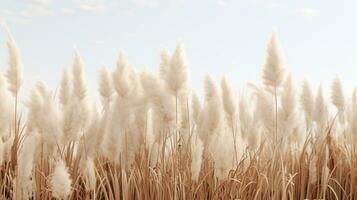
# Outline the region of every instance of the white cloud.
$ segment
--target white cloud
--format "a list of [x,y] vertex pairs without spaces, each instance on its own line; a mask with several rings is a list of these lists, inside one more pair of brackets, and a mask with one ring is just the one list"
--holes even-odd
[[155,6],[159,4],[159,0],[131,0],[135,5],[142,6]]
[[99,13],[103,12],[108,9],[107,8],[104,4],[98,3],[83,3],[79,5],[79,9],[86,12],[95,13]]
[[46,5],[50,4],[53,0],[31,0],[29,1],[33,4],[40,5]]
[[0,12],[0,17],[1,15],[3,19],[17,19],[15,20],[27,19],[31,17],[36,17],[51,16],[55,16],[56,14],[57,13],[53,10],[49,9],[45,7],[39,6],[32,6],[25,10],[15,10],[1,9]]
[[69,8],[61,8],[60,11],[60,13],[66,16],[70,16],[75,14],[75,11],[73,9]]
[[320,11],[316,9],[310,8],[301,8],[303,9],[296,10],[293,12],[301,16],[310,18],[315,17],[321,16],[320,15]]
[[226,6],[227,4],[226,0],[216,0],[217,5],[222,6]]
[[56,15],[56,12],[47,8],[43,7],[32,7],[31,9],[19,12],[19,15],[25,17],[39,17],[48,16],[52,16]]
[[13,11],[4,9],[0,10],[0,24],[14,23],[22,25],[26,25],[30,24],[30,22],[28,18],[25,18],[21,16],[17,13]]

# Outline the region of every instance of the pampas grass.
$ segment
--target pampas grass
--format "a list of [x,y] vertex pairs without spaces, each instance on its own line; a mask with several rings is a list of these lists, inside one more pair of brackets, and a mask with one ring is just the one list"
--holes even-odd
[[16,45],[12,35],[10,31],[8,30],[7,29],[8,35],[8,39],[7,43],[9,55],[8,65],[8,69],[6,75],[9,85],[9,89],[13,95],[15,98],[18,94],[23,81],[22,64],[21,58],[19,50]]
[[104,107],[108,107],[111,100],[113,95],[114,89],[112,85],[112,81],[111,78],[110,73],[107,67],[102,67],[101,71],[100,72],[100,78],[99,91],[102,98],[102,100]]
[[66,68],[63,72],[61,82],[59,94],[59,98],[60,104],[64,107],[66,107],[69,103],[71,99],[72,91],[71,78],[68,70]]
[[54,197],[60,199],[66,199],[70,194],[71,190],[71,186],[72,180],[70,179],[70,175],[68,174],[68,170],[63,160],[61,160],[56,163],[52,176],[51,174],[50,185],[51,192],[53,196]]
[[220,88],[213,76],[207,75],[204,79],[204,95],[191,91],[188,60],[181,42],[171,53],[165,47],[161,51],[157,75],[147,71],[137,72],[122,49],[115,66],[103,67],[99,70],[98,100],[90,97],[85,72],[84,62],[76,49],[71,69],[63,71],[58,95],[43,82],[39,81],[32,87],[29,97],[22,99],[20,92],[23,77],[20,53],[9,31],[8,42],[9,58],[7,71],[0,78],[0,199],[102,199],[106,200],[123,199],[357,199],[356,174],[357,96],[356,89],[350,97],[343,88],[341,79],[337,78],[331,83],[330,98],[326,98],[322,84],[314,93],[307,79],[300,85],[289,72],[276,34],[271,35],[267,48],[267,54],[263,68],[262,84],[243,85],[239,93],[226,77],[221,79]]
[[303,81],[302,88],[301,97],[300,99],[302,107],[304,112],[303,113],[305,117],[306,128],[308,131],[311,127],[313,118],[314,106],[315,102],[314,95],[310,86],[309,82],[306,80]]

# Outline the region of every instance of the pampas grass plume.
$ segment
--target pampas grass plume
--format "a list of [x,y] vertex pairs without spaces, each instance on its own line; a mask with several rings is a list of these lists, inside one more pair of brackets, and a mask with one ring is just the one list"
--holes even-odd
[[196,180],[198,180],[201,167],[202,159],[203,148],[203,144],[202,141],[198,138],[196,139],[194,139],[194,141],[191,145],[191,161],[192,159],[191,168],[191,172],[192,180],[198,181]]
[[171,59],[169,51],[165,48],[162,48],[160,52],[160,56],[161,60],[160,64],[159,69],[160,78],[163,80],[167,79],[166,78],[168,68],[170,65],[170,57]]
[[302,91],[300,99],[302,107],[304,111],[306,123],[306,125],[308,129],[312,126],[311,125],[313,118],[314,106],[315,102],[314,95],[311,89],[309,82],[306,80],[304,80],[303,83],[302,87]]
[[273,32],[268,43],[267,50],[267,54],[264,66],[263,67],[263,79],[264,83],[267,87],[272,89],[278,87],[283,83],[285,76],[285,71],[286,71],[285,67],[284,58],[281,50],[280,47],[277,36],[275,32]]
[[59,96],[60,102],[62,106],[66,106],[69,102],[71,98],[72,92],[71,78],[70,75],[69,71],[66,68],[63,72],[61,82],[61,84]]
[[79,99],[82,100],[87,96],[87,87],[84,72],[84,64],[79,52],[76,48],[74,58],[72,70],[73,84],[73,95]]
[[314,121],[315,121],[320,125],[324,126],[325,123],[326,125],[328,118],[328,112],[327,107],[323,93],[323,90],[321,84],[320,87],[318,89],[317,95],[315,99],[315,103],[313,117]]
[[8,68],[6,75],[9,85],[9,89],[15,98],[17,96],[23,81],[22,63],[20,53],[17,47],[10,31],[7,29],[8,36],[8,40],[7,43],[9,55]]
[[342,84],[340,78],[337,76],[334,80],[331,86],[331,96],[332,102],[336,107],[339,111],[343,111],[345,107],[345,99],[342,87]]
[[173,94],[177,95],[182,92],[186,92],[188,88],[189,74],[188,64],[187,63],[184,49],[182,43],[178,43],[170,61],[170,64],[166,71],[166,79],[165,79],[168,86],[168,87]]
[[192,103],[191,104],[192,110],[192,114],[193,120],[195,124],[198,124],[199,118],[202,108],[201,104],[196,93],[194,92],[193,91],[191,99]]
[[50,180],[50,187],[53,197],[60,199],[64,199],[68,197],[70,195],[71,191],[71,187],[72,181],[68,172],[68,170],[63,160],[59,160],[56,164]]
[[102,97],[104,103],[109,103],[113,94],[114,90],[112,84],[112,80],[110,74],[110,73],[107,67],[102,67],[100,72],[99,83],[99,90],[100,94]]
[[238,107],[237,104],[237,100],[232,87],[230,83],[228,81],[226,77],[223,77],[221,81],[222,99],[223,107],[226,113],[229,120],[228,120],[232,127],[234,125],[232,124],[235,119],[236,119],[237,115],[237,111]]

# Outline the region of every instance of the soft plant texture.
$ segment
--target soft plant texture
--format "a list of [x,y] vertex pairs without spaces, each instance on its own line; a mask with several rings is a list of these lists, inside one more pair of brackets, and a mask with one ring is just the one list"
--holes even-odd
[[189,64],[183,44],[179,42],[175,49],[161,49],[156,74],[146,70],[138,71],[121,49],[114,66],[102,67],[98,72],[97,97],[93,98],[86,78],[84,62],[78,50],[75,50],[72,65],[64,70],[57,90],[49,87],[45,82],[39,81],[31,88],[28,97],[22,97],[20,90],[23,78],[20,54],[13,38],[8,31],[8,65],[0,79],[0,199],[102,199],[106,200],[123,199],[357,199],[355,149],[357,134],[357,88],[350,94],[343,89],[342,79],[337,78],[332,81],[329,93],[320,85],[316,92],[306,79],[301,83],[297,82],[287,66],[276,33],[270,37],[263,67],[261,84],[248,84],[232,82],[225,77],[218,80],[208,74],[203,78],[203,91],[191,87]]

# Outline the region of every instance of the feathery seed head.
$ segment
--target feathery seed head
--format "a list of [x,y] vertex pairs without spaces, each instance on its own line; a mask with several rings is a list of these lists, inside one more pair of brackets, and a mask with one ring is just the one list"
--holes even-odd
[[87,87],[85,78],[84,73],[84,64],[78,50],[76,48],[75,52],[72,70],[73,84],[73,92],[74,96],[78,98],[79,100],[83,100],[87,95]]
[[331,96],[332,102],[336,107],[339,111],[340,111],[344,110],[345,104],[345,99],[342,87],[342,84],[340,79],[337,75],[333,82],[331,86],[331,91],[332,89]]
[[72,94],[72,90],[71,79],[70,74],[67,68],[63,72],[61,82],[60,92],[59,97],[60,102],[62,106],[66,106],[69,102]]
[[285,70],[286,72],[283,54],[280,48],[279,42],[277,37],[275,33],[273,33],[269,41],[267,48],[267,53],[265,63],[263,67],[263,79],[264,83],[267,88],[271,89],[279,87],[283,83],[285,76]]
[[170,64],[170,55],[169,51],[165,48],[162,48],[160,52],[161,61],[160,64],[159,70],[160,78],[163,80],[167,79],[166,78],[168,68]]
[[182,43],[178,43],[170,61],[170,64],[166,71],[166,80],[165,78],[168,87],[173,94],[178,95],[179,93],[183,93],[187,92],[188,88],[189,80],[189,71],[184,49]]
[[221,83],[222,95],[222,100],[224,109],[227,115],[230,122],[230,124],[232,120],[235,120],[237,113],[237,100],[232,87],[231,85],[226,78],[227,77],[222,77]]
[[63,160],[61,160],[57,162],[54,170],[50,180],[50,186],[53,197],[61,199],[64,199],[70,194],[71,190],[71,185],[72,181],[68,172],[68,170]]
[[112,81],[111,78],[110,73],[107,67],[102,67],[101,71],[100,72],[100,76],[99,91],[102,97],[103,101],[107,101],[108,103],[111,99],[112,94],[113,95],[114,90],[112,85]]
[[8,38],[7,44],[8,48],[9,56],[8,65],[8,69],[6,75],[9,85],[9,89],[13,95],[13,96],[17,96],[21,86],[23,82],[23,79],[22,64],[20,52],[17,47],[10,31],[7,28]]

